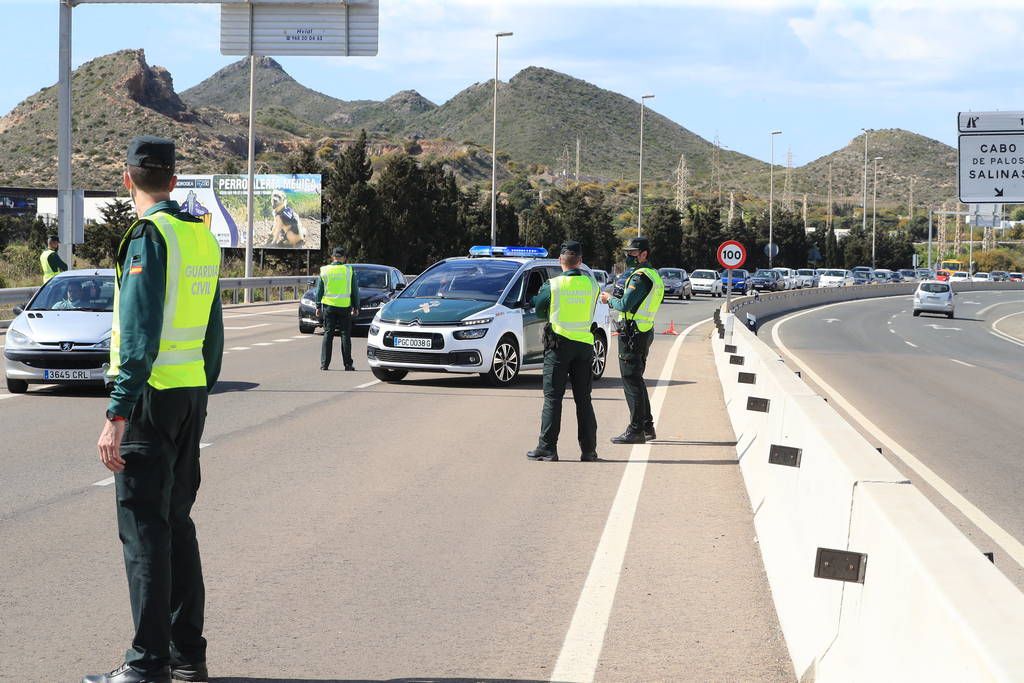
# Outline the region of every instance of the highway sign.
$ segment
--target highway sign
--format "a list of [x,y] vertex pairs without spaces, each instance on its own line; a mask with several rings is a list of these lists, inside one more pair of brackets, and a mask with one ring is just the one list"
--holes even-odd
[[379,10],[378,0],[349,0],[343,3],[298,4],[287,0],[268,2],[221,5],[221,53],[225,55],[250,55],[250,15],[252,19],[252,53],[256,55],[321,55],[344,56],[376,56],[378,48]]
[[746,259],[746,251],[744,246],[736,241],[731,240],[721,243],[717,250],[717,259],[722,267],[729,270],[741,267]]
[[1024,130],[1018,133],[972,134],[960,134],[959,139],[959,157],[958,190],[959,198],[962,203],[1024,203]]
[[960,112],[958,118],[958,129],[960,133],[968,134],[992,132],[1019,132],[1024,133],[1024,112],[1016,111],[1008,111],[1006,112]]
[[991,204],[969,204],[966,213],[968,214],[967,219],[969,223],[978,227],[994,227],[1000,225],[1003,205],[1000,203],[993,203]]

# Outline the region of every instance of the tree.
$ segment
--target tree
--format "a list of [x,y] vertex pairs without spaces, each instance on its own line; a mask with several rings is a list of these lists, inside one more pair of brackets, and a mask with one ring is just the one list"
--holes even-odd
[[116,258],[118,249],[125,234],[137,218],[131,202],[116,198],[100,210],[104,222],[86,226],[84,243],[76,247],[76,255],[97,266],[112,266]]
[[826,241],[826,245],[824,254],[825,258],[825,265],[828,267],[836,267],[840,262],[840,253],[837,239],[834,228],[830,227],[827,234]]
[[680,265],[689,269],[712,268],[717,269],[716,252],[718,244],[722,241],[723,233],[720,206],[716,200],[705,204],[692,201],[688,206],[688,220],[684,223],[682,240]]
[[565,189],[553,189],[551,195],[551,200],[536,233],[531,233],[530,238],[535,236],[542,241],[532,243],[548,247],[555,254],[560,243],[566,240],[578,240],[583,244],[585,262],[594,268],[611,269],[620,244],[612,224],[611,212],[605,201],[604,193],[599,190],[586,190],[578,186]]
[[371,254],[383,253],[382,240],[386,239],[386,235],[381,234],[379,201],[375,190],[369,183],[373,170],[368,156],[366,134],[363,130],[358,139],[341,154],[324,170],[323,195],[325,214],[328,221],[326,239],[322,240],[322,251],[325,256],[334,246],[343,246],[354,260],[371,260]]
[[288,157],[286,163],[287,172],[291,174],[313,174],[322,172],[322,164],[318,156],[315,146],[311,143],[307,143],[299,146],[299,148]]
[[651,261],[663,267],[677,267],[683,263],[682,243],[683,239],[682,215],[672,206],[666,203],[658,203],[646,218],[644,225],[645,233],[651,244]]

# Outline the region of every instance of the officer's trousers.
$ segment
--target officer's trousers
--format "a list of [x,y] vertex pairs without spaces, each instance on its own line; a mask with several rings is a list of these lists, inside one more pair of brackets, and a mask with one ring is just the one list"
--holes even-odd
[[597,425],[591,397],[593,379],[592,374],[594,346],[560,337],[557,349],[545,350],[543,382],[544,400],[541,422],[541,430],[537,450],[548,454],[557,454],[557,443],[560,431],[562,404],[567,382],[571,382],[578,424],[578,439],[582,454],[596,453]]
[[353,367],[353,361],[351,351],[351,309],[324,305],[324,335],[321,353],[321,368],[329,367],[332,357],[333,339],[335,335],[339,336],[343,361],[346,368]]
[[644,378],[648,354],[654,337],[653,329],[635,335],[630,350],[620,340],[619,349],[619,366],[626,400],[630,415],[629,431],[642,432],[646,428],[654,426],[648,393]]
[[206,387],[157,390],[147,384],[131,415],[121,447],[126,469],[115,476],[118,529],[123,548],[135,634],[124,660],[138,670],[151,673],[167,665],[170,657],[185,663],[206,662],[206,641],[203,636],[205,592],[196,532],[190,514],[200,483],[200,440],[204,428],[208,397]]

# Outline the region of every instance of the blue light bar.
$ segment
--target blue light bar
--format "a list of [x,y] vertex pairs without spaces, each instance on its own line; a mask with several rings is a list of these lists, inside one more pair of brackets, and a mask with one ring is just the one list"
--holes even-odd
[[469,251],[469,256],[474,257],[501,256],[508,257],[531,258],[543,258],[548,256],[548,250],[542,247],[526,246],[498,246],[492,247],[484,245],[472,246]]

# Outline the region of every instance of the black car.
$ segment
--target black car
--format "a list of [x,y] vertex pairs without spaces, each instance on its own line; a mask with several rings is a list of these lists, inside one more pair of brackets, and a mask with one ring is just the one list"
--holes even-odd
[[[373,264],[352,264],[357,279],[359,292],[359,313],[352,320],[354,334],[365,335],[374,317],[382,306],[406,286],[405,278],[399,270],[389,266]],[[299,331],[304,334],[313,334],[317,327],[323,327],[322,316],[316,315],[315,280],[310,289],[303,296],[298,307]]]
[[784,288],[779,272],[767,269],[759,269],[746,281],[749,289],[760,291],[778,291]]

